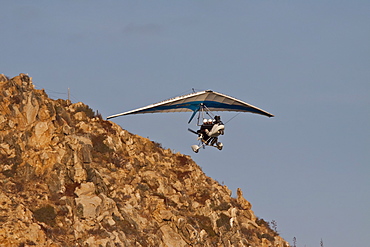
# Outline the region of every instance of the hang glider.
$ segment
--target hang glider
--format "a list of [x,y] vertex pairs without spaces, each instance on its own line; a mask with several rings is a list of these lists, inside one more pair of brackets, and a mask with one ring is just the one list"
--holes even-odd
[[[209,146],[222,150],[224,145],[219,140],[219,135],[224,135],[225,127],[224,123],[221,121],[221,117],[213,115],[212,111],[250,112],[251,113],[258,114],[269,117],[273,117],[272,114],[245,102],[227,95],[209,90],[197,92],[177,97],[143,107],[133,110],[110,116],[106,119],[109,119],[121,116],[134,114],[155,113],[186,112],[194,112],[188,122],[189,124],[198,112],[198,125],[200,129],[196,131],[191,129],[187,129],[198,136],[199,145],[192,145],[191,148],[197,154],[202,147]],[[206,119],[206,115],[214,119]],[[201,119],[203,119],[202,124],[200,124]]]
[[269,117],[273,117],[274,115],[252,105],[240,100],[227,95],[209,90],[205,90],[207,91],[196,92],[186,95],[180,96],[157,103],[133,110],[109,116],[107,119],[110,119],[121,116],[134,114],[155,113],[183,112],[193,112],[193,113],[189,121],[189,124],[197,112],[201,110],[205,107],[210,111],[221,111],[244,112],[248,112],[263,115]]

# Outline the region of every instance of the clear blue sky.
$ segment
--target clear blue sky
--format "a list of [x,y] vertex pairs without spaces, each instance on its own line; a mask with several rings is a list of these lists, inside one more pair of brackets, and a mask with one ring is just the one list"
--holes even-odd
[[[268,221],[277,220],[279,233],[290,243],[295,236],[299,247],[318,247],[322,238],[326,247],[369,246],[370,212],[370,1],[249,1],[55,1],[19,1],[1,1],[0,42],[0,72],[12,77],[20,73],[29,73],[38,89],[44,87],[51,98],[65,98],[70,87],[73,102],[81,101],[106,116],[154,103],[196,89],[212,89],[243,100],[274,114],[275,119],[251,114],[240,114],[226,125],[226,132],[223,138],[224,150],[206,149],[197,154],[192,153],[190,146],[196,143],[195,137],[187,131],[190,114],[154,114],[122,117],[113,120],[129,131],[161,143],[164,147],[192,156],[207,175],[226,185],[235,192],[239,186],[252,204],[256,215]],[[235,115],[222,113],[224,122]]]

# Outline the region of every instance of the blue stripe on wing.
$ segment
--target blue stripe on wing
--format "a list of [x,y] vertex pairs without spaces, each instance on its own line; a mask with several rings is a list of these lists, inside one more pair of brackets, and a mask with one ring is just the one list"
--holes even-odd
[[232,105],[214,101],[192,101],[194,102],[189,102],[178,104],[168,105],[158,106],[150,108],[135,112],[136,113],[155,112],[159,112],[167,110],[178,109],[184,108],[189,109],[193,111],[197,111],[202,103],[207,107],[212,109],[214,111],[241,111],[254,113],[264,115],[269,117],[273,116],[272,115],[260,110],[253,107],[246,106],[240,105]]

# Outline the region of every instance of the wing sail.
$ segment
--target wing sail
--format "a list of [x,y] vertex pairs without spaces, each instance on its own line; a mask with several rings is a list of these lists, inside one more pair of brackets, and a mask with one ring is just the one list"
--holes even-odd
[[197,92],[177,97],[153,104],[144,107],[129,111],[117,114],[107,117],[107,119],[115,118],[115,117],[133,114],[154,113],[179,112],[197,112],[200,108],[202,104],[206,106],[209,110],[214,111],[224,111],[245,112],[249,112],[266,116],[273,117],[273,115],[261,109],[242,101],[227,95],[216,92],[209,90]]

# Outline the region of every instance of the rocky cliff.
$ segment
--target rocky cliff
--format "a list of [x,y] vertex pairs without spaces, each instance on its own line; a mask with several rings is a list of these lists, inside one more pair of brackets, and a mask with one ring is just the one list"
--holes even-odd
[[29,76],[22,74],[11,79],[0,74],[0,246],[180,246],[288,246],[288,244],[262,220],[255,217],[250,204],[242,195],[242,191],[238,189],[236,198],[231,197],[231,190],[205,175],[197,164],[192,161],[190,157],[163,149],[160,145],[142,137],[130,133],[112,122],[103,120],[88,107],[82,103],[73,104],[65,100],[51,100],[44,91],[35,89]]

